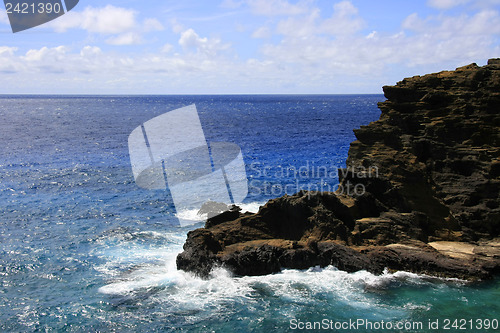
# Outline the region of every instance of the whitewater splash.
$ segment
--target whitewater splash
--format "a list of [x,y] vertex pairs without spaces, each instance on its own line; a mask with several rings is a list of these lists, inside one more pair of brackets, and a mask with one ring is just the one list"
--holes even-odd
[[[193,225],[197,223],[206,221],[207,217],[207,214],[198,214],[199,209],[185,209],[176,213],[175,216],[179,219],[181,227]],[[264,205],[265,203],[252,202],[254,203],[237,203],[236,206],[239,206],[242,210],[242,212],[246,212],[257,213],[260,207]]]
[[[366,271],[348,273],[331,266],[323,268],[315,267],[305,270],[286,269],[279,273],[265,276],[255,276],[235,277],[228,270],[221,268],[214,269],[209,279],[201,279],[189,273],[176,270],[176,255],[181,252],[188,230],[180,228],[178,232],[161,233],[155,232],[137,232],[119,236],[115,235],[101,241],[101,248],[94,253],[106,262],[96,268],[108,283],[99,288],[100,293],[107,295],[119,303],[124,300],[142,302],[146,299],[168,305],[170,310],[175,313],[196,312],[198,320],[205,318],[199,312],[211,317],[214,311],[222,311],[228,307],[259,307],[263,301],[299,305],[309,307],[317,306],[317,302],[334,303],[345,312],[365,311],[381,318],[403,318],[411,311],[429,311],[429,306],[425,304],[415,304],[410,301],[402,306],[382,306],[375,296],[396,286],[411,286],[415,287],[446,283],[450,281],[406,272],[391,273],[387,271],[378,276]],[[452,283],[461,283],[457,279]],[[283,315],[288,316],[285,310]]]

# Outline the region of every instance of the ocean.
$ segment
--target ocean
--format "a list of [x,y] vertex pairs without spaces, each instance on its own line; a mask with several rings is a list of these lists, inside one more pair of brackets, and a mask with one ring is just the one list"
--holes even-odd
[[180,226],[179,219],[196,218],[196,211],[176,211],[167,191],[142,189],[135,183],[131,168],[127,139],[134,128],[155,117],[175,109],[195,103],[207,142],[233,142],[241,148],[248,178],[249,194],[240,204],[244,210],[255,211],[268,200],[303,189],[335,190],[338,181],[337,168],[344,167],[350,142],[355,140],[352,130],[377,119],[381,115],[376,103],[385,100],[382,95],[244,95],[240,96],[0,96],[0,331],[11,332],[133,332],[177,331],[190,332],[334,331],[339,332],[498,332],[500,315],[500,280],[469,284],[461,280],[440,279],[403,272],[387,273],[378,276],[362,271],[348,274],[331,267],[284,271],[269,276],[235,277],[223,269],[216,269],[210,279],[204,280],[175,269],[175,257],[181,250],[188,231],[203,226],[203,222]]

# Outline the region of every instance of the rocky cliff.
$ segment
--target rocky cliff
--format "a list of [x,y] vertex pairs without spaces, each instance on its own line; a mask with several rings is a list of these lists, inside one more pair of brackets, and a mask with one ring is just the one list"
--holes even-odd
[[283,268],[305,268],[318,265],[323,266],[332,264],[345,271],[367,270],[379,274],[384,268],[468,279],[486,278],[500,272],[500,59],[490,59],[487,66],[479,67],[473,64],[448,71],[405,79],[394,86],[383,86],[386,101],[378,104],[382,112],[379,120],[354,131],[357,139],[351,144],[345,169],[339,170],[341,188],[335,193],[302,192],[270,201],[255,214],[244,214],[234,209],[208,220],[206,227],[189,232],[183,251],[177,258],[177,268],[206,276],[215,265],[223,265],[239,275],[258,275],[276,272]]

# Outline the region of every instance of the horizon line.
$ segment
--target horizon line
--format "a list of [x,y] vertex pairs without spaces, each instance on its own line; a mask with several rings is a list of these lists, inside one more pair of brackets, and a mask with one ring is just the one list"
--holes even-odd
[[89,94],[69,93],[0,93],[0,97],[13,96],[83,96],[91,96],[114,97],[146,96],[328,96],[363,95],[385,95],[382,91],[381,93],[212,93],[214,94],[206,93],[198,93],[158,94],[123,94],[119,93],[115,94],[95,94],[87,93]]

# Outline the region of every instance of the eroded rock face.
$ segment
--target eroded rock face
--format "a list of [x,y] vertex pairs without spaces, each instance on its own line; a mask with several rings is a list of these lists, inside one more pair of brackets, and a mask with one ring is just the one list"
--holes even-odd
[[[182,253],[177,257],[177,267],[206,277],[215,265],[223,265],[239,275],[259,275],[277,272],[283,268],[303,268],[332,265],[347,271],[367,270],[378,274],[385,268],[469,279],[488,278],[500,270],[500,112],[500,60],[492,59],[483,68],[473,64],[450,71],[405,79],[394,86],[383,87],[387,101],[378,104],[383,113],[379,120],[354,131],[357,139],[351,144],[346,167],[338,173],[345,192],[355,194],[304,192],[271,200],[255,214],[242,214],[237,208],[208,220],[205,228],[190,231]],[[367,191],[345,191],[357,185]]]
[[499,171],[500,159],[500,62],[494,58],[483,68],[474,64],[459,68],[455,71],[448,71],[405,79],[394,86],[384,86],[384,93],[388,100],[379,104],[382,114],[379,120],[354,131],[358,140],[352,143],[348,156],[347,164],[352,170],[361,166],[378,168],[379,178],[375,180],[368,178],[356,178],[356,171],[348,173],[341,182],[364,183],[367,190],[387,206],[399,212],[422,212],[429,218],[428,237],[440,239],[475,241],[483,237],[496,237],[500,235],[500,175]]

